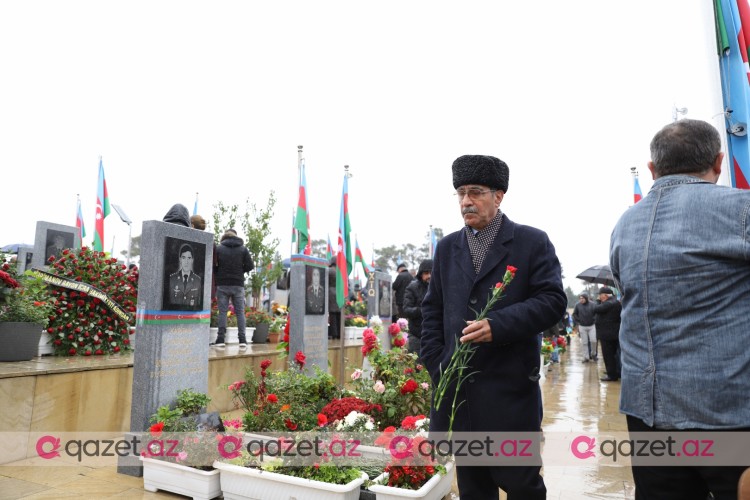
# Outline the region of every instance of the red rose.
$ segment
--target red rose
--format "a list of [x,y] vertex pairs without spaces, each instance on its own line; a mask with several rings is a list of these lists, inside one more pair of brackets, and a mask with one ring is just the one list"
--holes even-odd
[[393,345],[396,347],[402,347],[404,346],[406,342],[404,338],[401,336],[399,336],[393,339]]
[[267,401],[271,403],[275,403],[278,402],[278,399],[276,395],[272,393],[267,396]]
[[261,369],[266,369],[272,364],[271,360],[266,359],[261,362]]
[[70,354],[71,356],[76,354],[77,352],[78,351],[74,348],[71,348],[68,352],[69,356]]
[[325,426],[328,422],[328,420],[327,416],[321,413],[320,412],[317,416],[318,426],[321,427]]
[[113,349],[114,352],[118,352],[120,351],[120,347],[119,346],[115,346]]
[[511,273],[514,277],[517,270],[517,268],[513,266],[508,265],[506,268],[507,271]]
[[391,323],[391,324],[388,329],[390,336],[394,336],[400,333],[402,331],[397,323]]
[[293,431],[295,431],[298,427],[298,425],[292,422],[290,419],[286,419],[285,422],[286,427],[290,430]]
[[62,341],[59,339],[55,339],[54,341],[54,345],[58,346],[62,344]]
[[103,351],[101,349],[97,349],[95,352],[96,355],[102,355],[103,353]]

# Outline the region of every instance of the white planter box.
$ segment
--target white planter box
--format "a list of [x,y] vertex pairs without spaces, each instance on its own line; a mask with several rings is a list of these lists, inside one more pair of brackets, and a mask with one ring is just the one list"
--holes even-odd
[[[411,490],[387,486],[379,484],[373,484],[367,488],[376,494],[376,500],[397,500],[407,498],[415,498],[427,500],[440,500],[450,492],[455,474],[455,470],[453,462],[449,462],[446,466],[447,471],[445,475],[435,475],[429,480],[418,490]],[[384,482],[387,478],[388,474],[384,473],[373,480],[376,482]]]
[[213,465],[221,471],[221,487],[225,500],[292,500],[359,500],[360,486],[367,477],[363,472],[362,477],[344,485],[338,485],[249,468],[218,462]]
[[53,346],[50,342],[52,338],[50,334],[45,331],[42,334],[39,342],[37,356],[51,355],[54,351]]
[[162,490],[202,500],[207,500],[221,496],[220,470],[204,471],[177,464],[149,458],[141,457],[143,469],[144,490],[152,492]]
[[[225,344],[239,344],[238,333],[238,327],[227,327],[227,331],[225,337]],[[210,338],[209,342],[214,343],[218,334],[218,327],[210,327]],[[255,327],[246,327],[246,339],[248,344],[252,342],[252,338]]]
[[344,327],[345,338],[349,340],[362,339],[363,337],[363,333],[366,328],[364,327]]

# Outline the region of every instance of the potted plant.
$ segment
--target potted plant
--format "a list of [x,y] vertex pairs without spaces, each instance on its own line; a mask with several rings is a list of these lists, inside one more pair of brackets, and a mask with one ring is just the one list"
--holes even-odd
[[36,355],[41,335],[48,322],[52,309],[52,305],[47,288],[43,281],[28,274],[19,277],[16,272],[16,267],[7,262],[3,261],[0,272],[0,361],[29,361]]
[[255,328],[252,338],[252,342],[256,344],[261,344],[267,342],[270,324],[272,320],[271,316],[263,310],[252,307],[248,307],[245,312],[246,320],[246,324]]
[[327,457],[309,465],[289,465],[283,460],[260,462],[244,449],[239,458],[215,462],[215,466],[221,470],[221,487],[225,498],[242,499],[287,500],[291,498],[310,500],[357,500],[360,496],[360,487],[369,476],[359,469],[350,465],[342,465]]
[[191,496],[196,499],[208,499],[218,497],[221,493],[219,471],[213,467],[213,462],[219,457],[217,445],[219,434],[224,428],[217,413],[203,414],[210,400],[208,396],[190,389],[178,391],[176,404],[161,406],[151,418],[153,424],[150,428],[151,437],[148,447],[140,454],[143,467],[144,489],[153,492],[160,490]]
[[282,331],[284,331],[287,320],[286,316],[276,316],[271,322],[269,326],[269,334],[268,341],[272,343],[277,343],[279,342]]
[[426,438],[430,420],[423,415],[406,416],[402,421],[399,428],[389,427],[376,439],[376,443],[392,452],[388,454],[390,458],[383,473],[368,484],[367,488],[376,494],[376,500],[397,500],[403,498],[414,498],[438,500],[444,497],[450,490],[455,473],[453,462],[443,460],[445,464],[439,462],[425,449],[421,446]]

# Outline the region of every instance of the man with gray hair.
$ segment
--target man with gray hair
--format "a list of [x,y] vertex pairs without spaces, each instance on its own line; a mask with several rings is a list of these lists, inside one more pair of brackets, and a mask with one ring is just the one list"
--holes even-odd
[[[538,229],[512,222],[499,208],[508,188],[509,168],[504,162],[492,156],[464,155],[455,160],[452,167],[455,192],[465,226],[440,240],[435,253],[428,290],[422,304],[422,342],[420,356],[434,384],[438,383],[458,344],[473,343],[476,348],[466,371],[472,375],[457,390],[453,384],[446,391],[445,400],[454,400],[458,406],[451,430],[489,437],[499,432],[539,433],[541,422],[541,402],[539,380],[540,361],[538,333],[557,323],[565,312],[567,300],[561,281],[561,269],[554,247],[545,233]],[[459,457],[457,464],[458,489],[462,500],[490,500],[499,498],[499,487],[506,491],[508,500],[533,500],[546,498],[546,488],[541,476],[539,463],[516,462],[509,466],[468,464]],[[485,320],[473,321],[487,303],[490,292],[502,281],[506,272],[515,272],[515,277]],[[450,404],[444,404],[437,409],[433,407],[430,422],[431,435],[449,432]],[[528,452],[538,459],[539,441]]]
[[[750,349],[744,348],[750,341],[747,318],[750,302],[750,192],[717,185],[722,165],[721,140],[716,128],[703,121],[684,119],[665,126],[651,139],[651,161],[647,164],[655,181],[647,196],[624,213],[612,232],[610,254],[612,272],[624,296],[620,337],[622,356],[622,380],[620,410],[627,415],[629,432],[667,431],[750,431],[750,401],[746,384],[750,378]],[[706,499],[710,491],[716,499],[736,498],[739,477],[748,463],[731,466],[644,466],[632,457],[637,499]]]

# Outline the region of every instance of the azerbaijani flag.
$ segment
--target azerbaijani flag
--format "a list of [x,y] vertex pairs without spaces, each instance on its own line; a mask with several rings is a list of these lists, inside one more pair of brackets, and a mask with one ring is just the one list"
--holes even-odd
[[198,213],[198,194],[196,191],[196,196],[195,200],[194,207],[192,215],[197,215]]
[[636,176],[634,179],[634,204],[638,202],[642,199],[642,192],[640,187],[638,178]]
[[309,235],[309,213],[307,205],[305,166],[303,162],[301,165],[298,204],[295,220],[295,229],[297,230],[298,238],[297,252],[301,254],[311,255],[311,247]]
[[365,272],[369,274],[370,270],[367,264],[364,259],[363,255],[358,244],[358,242],[355,237],[355,262],[360,262]]
[[348,288],[347,253],[345,246],[346,219],[348,219],[347,208],[347,199],[348,195],[347,176],[345,175],[344,180],[341,205],[336,258],[336,300],[339,307],[343,308],[349,293]]
[[351,226],[349,217],[348,202],[348,175],[345,173],[343,192],[342,206],[343,214],[343,231],[344,243],[346,251],[347,275],[347,279],[354,267],[354,261],[351,242]]
[[434,230],[431,226],[430,231],[430,239],[431,253],[430,258],[434,258],[436,250],[437,244],[437,238]]
[[101,156],[100,159],[98,177],[97,200],[95,222],[94,250],[99,251],[103,251],[104,231],[104,219],[110,214],[110,205],[103,167]]
[[79,237],[83,246],[83,239],[86,235],[85,227],[82,214],[80,198],[77,202],[76,227],[78,227]]
[[327,235],[327,244],[326,255],[326,259],[330,264],[331,259],[333,256],[333,250],[332,245],[330,241],[330,235]]
[[722,90],[727,134],[728,160],[732,187],[750,190],[750,149],[748,144],[747,125],[750,121],[750,67],[748,53],[750,45],[750,6],[747,0],[714,0],[715,20]]

